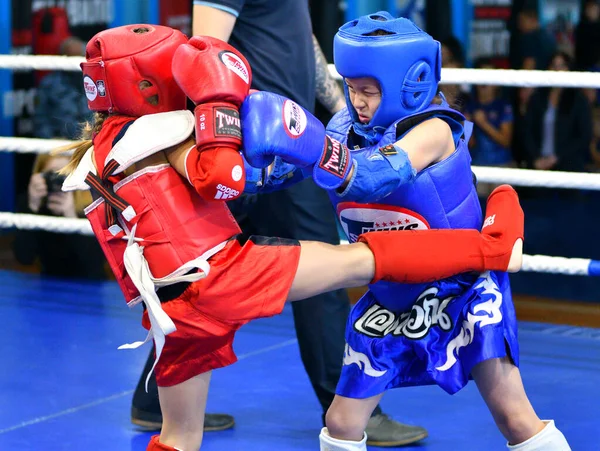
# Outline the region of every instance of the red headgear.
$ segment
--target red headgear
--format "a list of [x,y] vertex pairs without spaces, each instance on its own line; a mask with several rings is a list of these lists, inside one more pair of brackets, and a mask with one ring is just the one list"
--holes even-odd
[[[88,43],[86,49],[86,62],[81,64],[83,72],[84,87],[90,110],[122,114],[137,117],[149,114],[186,109],[186,96],[173,78],[171,64],[175,51],[179,45],[187,42],[187,38],[180,31],[163,26],[136,24],[109,29],[96,34]],[[152,86],[145,89],[140,89],[140,84],[143,80],[150,82]],[[147,98],[158,95],[158,104],[152,105]]]

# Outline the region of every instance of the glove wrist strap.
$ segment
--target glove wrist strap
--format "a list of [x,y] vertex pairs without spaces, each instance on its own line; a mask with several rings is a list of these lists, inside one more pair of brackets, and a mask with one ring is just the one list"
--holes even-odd
[[194,112],[196,123],[196,143],[199,151],[208,146],[214,147],[215,145],[229,147],[238,151],[242,144],[241,125],[238,108],[234,104],[225,102],[211,102],[196,106]]

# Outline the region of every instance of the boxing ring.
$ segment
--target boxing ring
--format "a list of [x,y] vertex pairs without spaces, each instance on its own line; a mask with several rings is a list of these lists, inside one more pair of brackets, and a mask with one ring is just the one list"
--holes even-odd
[[[55,279],[10,271],[0,271],[0,305],[4,329],[0,346],[0,450],[19,449],[36,450],[99,449],[144,451],[151,434],[136,429],[129,421],[131,397],[149,350],[118,351],[117,346],[145,335],[140,323],[140,309],[127,310],[116,282],[94,282]],[[290,306],[278,317],[253,322],[240,330],[234,345],[240,362],[214,373],[207,411],[230,413],[236,417],[235,429],[205,435],[203,450],[317,450],[321,411],[306,377],[298,353]],[[554,418],[575,451],[600,450],[600,386],[597,375],[600,371],[600,329],[520,321],[521,369],[528,394],[541,418]],[[473,383],[452,398],[436,387],[409,388],[388,393],[382,403],[385,412],[402,422],[421,425],[429,429],[429,437],[418,445],[401,448],[409,450],[495,451],[506,447]],[[494,84],[506,86],[555,86],[600,88],[600,73],[442,69],[442,84]],[[496,184],[509,183],[515,186],[600,191],[600,174],[555,172],[486,167],[473,167],[479,181]],[[524,255],[523,271],[568,275],[581,278],[600,275],[600,260],[543,255]],[[1,212],[0,228],[40,229],[61,233],[92,234],[87,220]],[[79,70],[81,59],[70,57],[0,55],[0,69]],[[70,141],[0,137],[0,152],[43,153]]]

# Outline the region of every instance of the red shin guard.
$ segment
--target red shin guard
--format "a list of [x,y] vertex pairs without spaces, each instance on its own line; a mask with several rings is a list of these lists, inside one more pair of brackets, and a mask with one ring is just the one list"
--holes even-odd
[[149,443],[146,451],[178,451],[177,449],[159,442],[159,435],[154,435]]
[[442,279],[462,272],[493,270],[507,271],[513,247],[516,241],[523,238],[524,217],[516,193],[509,185],[504,185],[494,190],[488,199],[485,222],[481,233],[475,230],[449,230],[371,232],[360,236],[359,241],[365,242],[374,254],[375,260],[375,273],[372,283],[383,280],[405,283],[421,283]]

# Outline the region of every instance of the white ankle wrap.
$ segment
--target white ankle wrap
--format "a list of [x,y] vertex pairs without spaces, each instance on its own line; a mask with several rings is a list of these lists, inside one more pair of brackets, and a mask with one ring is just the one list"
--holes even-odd
[[509,450],[524,451],[572,451],[566,439],[560,430],[557,429],[553,420],[543,420],[546,425],[543,430],[538,433],[524,442],[514,445],[507,445]]
[[366,443],[367,437],[365,432],[363,438],[360,442],[343,440],[337,439],[330,436],[326,427],[323,427],[321,431],[319,438],[320,442],[320,451],[367,451]]

